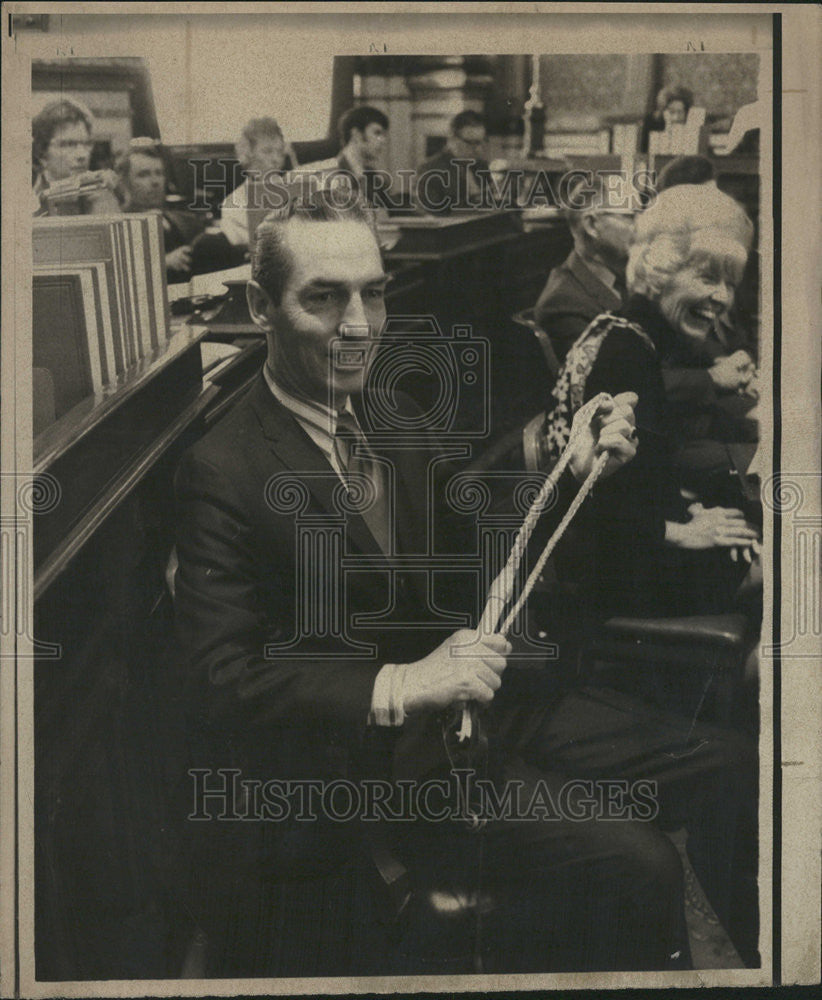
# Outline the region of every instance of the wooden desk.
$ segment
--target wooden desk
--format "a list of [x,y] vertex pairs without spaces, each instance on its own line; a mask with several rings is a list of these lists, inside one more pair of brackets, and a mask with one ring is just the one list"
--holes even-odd
[[58,499],[31,516],[34,539],[34,610],[35,898],[36,974],[43,980],[119,978],[167,975],[159,903],[165,890],[157,868],[164,821],[164,773],[182,753],[173,730],[163,723],[169,674],[173,666],[171,616],[163,575],[173,540],[173,473],[182,449],[202,432],[202,417],[218,390],[203,384],[198,330],[182,329],[155,354],[124,374],[105,396],[81,402],[36,439],[36,470]]

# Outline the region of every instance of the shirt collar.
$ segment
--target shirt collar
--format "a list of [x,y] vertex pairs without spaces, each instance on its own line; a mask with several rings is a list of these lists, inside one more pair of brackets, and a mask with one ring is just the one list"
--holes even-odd
[[[270,391],[277,401],[289,411],[326,454],[332,454],[337,427],[338,412],[332,408],[318,402],[296,397],[281,386],[276,380],[267,362],[263,368],[264,377]],[[356,422],[356,417],[349,395],[342,409],[353,416]]]

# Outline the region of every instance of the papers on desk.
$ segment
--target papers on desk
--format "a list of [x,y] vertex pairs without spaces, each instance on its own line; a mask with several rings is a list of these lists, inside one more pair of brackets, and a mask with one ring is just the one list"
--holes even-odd
[[221,296],[225,294],[228,282],[245,282],[251,279],[251,263],[245,263],[237,267],[215,272],[194,276],[190,282],[191,296],[197,296],[204,295]]

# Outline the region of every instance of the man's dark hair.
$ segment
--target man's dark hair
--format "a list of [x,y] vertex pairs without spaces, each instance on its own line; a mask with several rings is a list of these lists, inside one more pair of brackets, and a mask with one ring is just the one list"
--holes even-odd
[[667,108],[673,101],[682,101],[686,112],[688,112],[693,104],[694,98],[692,91],[684,86],[671,86],[663,89],[661,96],[664,102],[662,108]]
[[483,116],[474,110],[467,109],[458,113],[450,122],[450,129],[453,135],[457,135],[463,128],[477,126],[486,127],[486,122]]
[[378,244],[375,218],[372,210],[358,192],[351,188],[324,189],[306,192],[299,190],[299,184],[289,191],[289,199],[286,205],[269,213],[256,231],[251,254],[252,277],[268,294],[275,305],[279,304],[288,279],[292,262],[283,237],[288,223],[294,219],[311,222],[355,221],[368,226]]
[[348,144],[353,129],[364,131],[369,124],[376,123],[386,130],[389,128],[389,119],[383,112],[372,106],[364,105],[350,109],[341,116],[338,125],[339,138],[342,146]]
[[132,140],[128,148],[118,159],[115,165],[115,169],[122,181],[127,181],[130,173],[131,165],[131,158],[136,155],[141,155],[154,159],[161,160],[165,165],[165,160],[163,154],[159,145],[151,140],[146,140],[144,144],[140,144],[139,141]]
[[706,183],[715,179],[715,173],[713,165],[708,158],[698,155],[683,155],[671,160],[660,172],[657,182],[657,191],[660,192],[668,188],[684,184],[698,185]]
[[93,123],[90,113],[78,103],[68,99],[61,99],[49,103],[35,116],[32,122],[32,161],[35,167],[46,153],[56,130],[64,126],[79,123],[84,124],[90,136],[93,128]]

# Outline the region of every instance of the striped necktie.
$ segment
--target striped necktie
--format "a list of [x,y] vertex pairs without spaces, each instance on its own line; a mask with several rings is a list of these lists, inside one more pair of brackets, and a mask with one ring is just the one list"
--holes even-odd
[[[384,554],[390,554],[390,508],[388,492],[388,478],[384,466],[376,460],[354,416],[347,412],[338,413],[335,438],[335,450],[349,491],[353,496],[368,527]],[[358,502],[363,497],[362,509]]]

